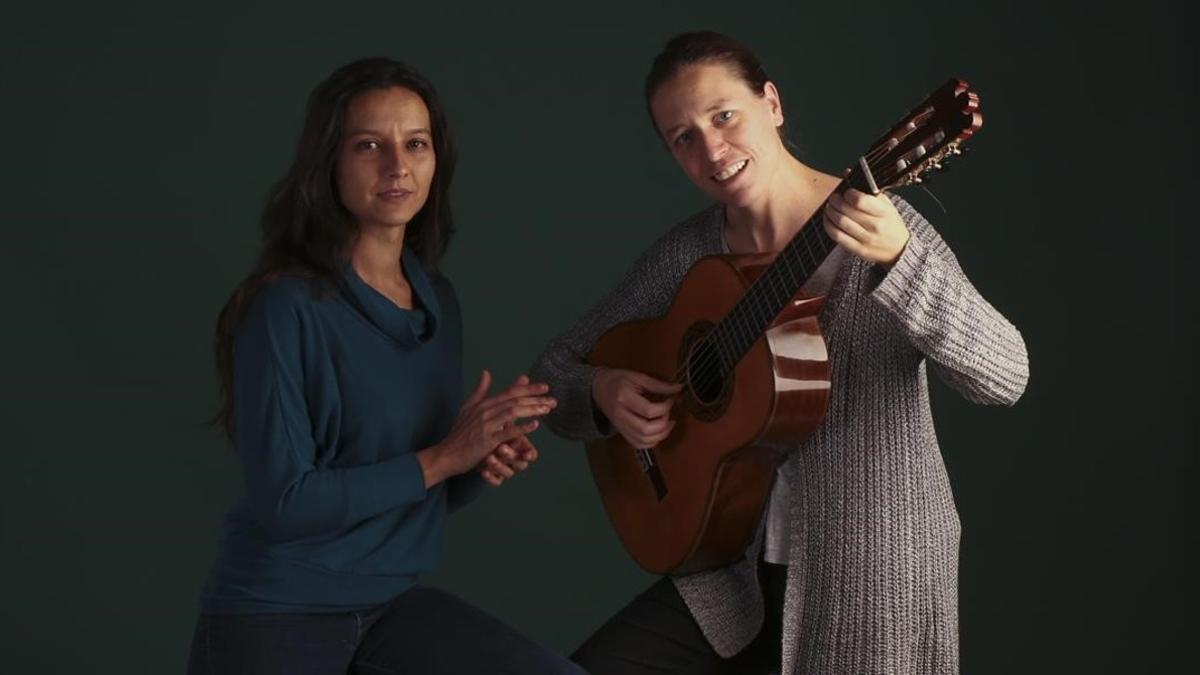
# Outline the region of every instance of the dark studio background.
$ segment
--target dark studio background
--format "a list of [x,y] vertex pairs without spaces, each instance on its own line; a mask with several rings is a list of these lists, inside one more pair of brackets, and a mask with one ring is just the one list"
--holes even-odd
[[[518,7],[399,3],[185,6],[29,3],[7,7],[0,31],[2,355],[4,467],[0,472],[0,578],[3,584],[0,672],[182,673],[200,585],[211,563],[220,520],[239,488],[238,466],[216,432],[201,425],[217,401],[210,343],[216,311],[253,260],[261,200],[289,162],[307,92],[332,69],[355,57],[385,53],[410,61],[432,78],[446,101],[461,153],[454,193],[458,234],[445,264],[465,307],[468,378],[489,366],[503,383],[525,369],[544,344],[612,284],[650,240],[706,203],[656,142],[641,101],[641,78],[662,42],[677,31],[707,27],[734,35],[755,49],[781,89],[791,138],[810,165],[836,172],[928,91],[953,74],[970,80],[982,95],[985,123],[969,156],[930,186],[948,212],[919,190],[904,192],[939,228],[982,293],[1023,331],[1031,356],[1032,383],[1014,409],[975,408],[935,382],[937,428],[964,526],[960,584],[964,673],[1180,672],[1195,636],[1196,444],[1196,303],[1185,261],[1194,259],[1194,98],[1199,80],[1182,3],[812,3],[697,2]],[[539,433],[543,461],[453,520],[444,565],[432,579],[566,652],[652,579],[634,567],[609,529],[579,447]]]

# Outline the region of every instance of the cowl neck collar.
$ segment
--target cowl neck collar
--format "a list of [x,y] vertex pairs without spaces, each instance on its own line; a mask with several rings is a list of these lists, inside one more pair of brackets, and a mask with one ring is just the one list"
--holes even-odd
[[401,308],[362,279],[354,268],[352,262],[347,262],[343,271],[345,286],[353,303],[373,325],[390,338],[407,347],[415,347],[434,339],[439,327],[441,315],[441,307],[431,281],[419,259],[409,246],[405,246],[401,259],[404,272],[412,289],[413,310]]

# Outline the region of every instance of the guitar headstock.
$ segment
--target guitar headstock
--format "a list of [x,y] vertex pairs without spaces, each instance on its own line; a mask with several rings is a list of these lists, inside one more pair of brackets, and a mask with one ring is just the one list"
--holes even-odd
[[884,190],[922,182],[922,175],[932,169],[940,169],[949,157],[963,153],[962,145],[982,126],[982,115],[979,109],[979,97],[966,82],[958,79],[951,79],[901,119],[899,123],[878,139],[847,175],[846,182],[861,191],[876,194]]

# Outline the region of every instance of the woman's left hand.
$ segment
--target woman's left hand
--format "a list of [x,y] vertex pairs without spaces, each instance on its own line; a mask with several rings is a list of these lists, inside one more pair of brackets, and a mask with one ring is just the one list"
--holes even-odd
[[826,231],[835,242],[853,254],[868,261],[890,266],[899,258],[909,240],[910,233],[892,202],[885,195],[870,195],[852,188],[839,195],[835,193],[827,199],[823,223]]
[[519,472],[527,469],[538,457],[538,451],[527,436],[520,436],[509,442],[500,444],[477,466],[477,470],[488,483],[494,486],[498,486]]

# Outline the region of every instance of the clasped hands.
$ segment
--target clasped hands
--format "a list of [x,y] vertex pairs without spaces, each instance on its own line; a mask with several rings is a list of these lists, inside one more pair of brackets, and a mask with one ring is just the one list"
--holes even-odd
[[556,405],[556,400],[547,394],[549,387],[543,383],[531,383],[527,376],[521,375],[506,389],[492,396],[487,396],[492,380],[490,372],[485,369],[477,386],[464,402],[452,429],[442,442],[419,454],[428,487],[451,476],[477,470],[490,485],[498,486],[536,461],[539,452],[527,436],[539,427],[538,418],[549,413]]

